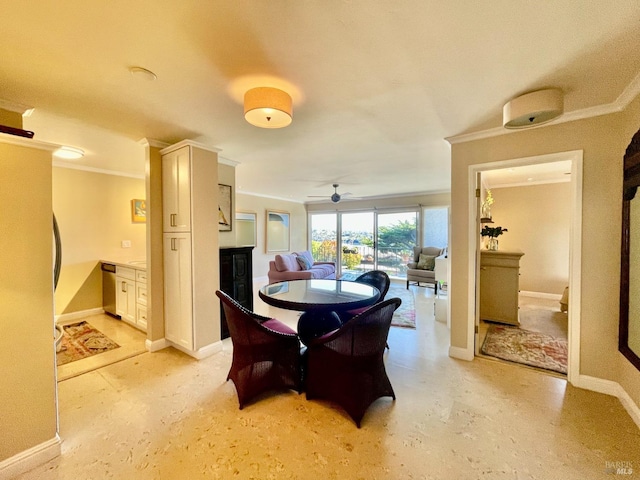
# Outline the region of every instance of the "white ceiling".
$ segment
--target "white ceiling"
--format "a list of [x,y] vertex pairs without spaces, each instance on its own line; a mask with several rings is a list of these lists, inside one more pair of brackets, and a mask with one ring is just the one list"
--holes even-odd
[[[565,111],[570,114],[613,104],[637,91],[640,59],[640,1],[634,0],[538,0],[494,0],[487,2],[419,0],[392,1],[350,0],[303,1],[295,0],[194,0],[30,1],[0,0],[0,49],[0,98],[37,108],[25,126],[36,131],[36,139],[79,146],[89,152],[81,162],[93,168],[144,173],[136,141],[144,137],[170,143],[189,138],[223,150],[221,156],[238,162],[237,183],[239,190],[307,202],[307,195],[331,195],[334,181],[358,197],[450,190],[450,147],[445,138],[500,127],[502,106],[511,98],[542,87],[559,87],[565,94]],[[294,121],[287,129],[269,130],[255,128],[243,120],[242,94],[254,86],[277,86],[290,92],[294,103]],[[142,66],[158,74],[155,82],[140,81],[130,75],[129,66]]]

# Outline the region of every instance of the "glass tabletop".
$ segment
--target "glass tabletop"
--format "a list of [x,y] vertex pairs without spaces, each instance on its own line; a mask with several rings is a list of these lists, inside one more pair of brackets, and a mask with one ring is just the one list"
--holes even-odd
[[285,309],[306,311],[315,310],[340,310],[353,309],[373,304],[380,297],[379,289],[366,284],[349,281],[318,279],[309,280],[295,280],[279,282],[262,287],[259,291],[259,296],[268,304]]

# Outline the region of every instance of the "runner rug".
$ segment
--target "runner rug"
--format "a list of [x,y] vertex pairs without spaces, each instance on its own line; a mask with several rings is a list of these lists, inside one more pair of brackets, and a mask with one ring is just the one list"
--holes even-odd
[[80,322],[63,326],[64,332],[61,344],[62,346],[60,350],[56,355],[58,366],[62,365],[108,351],[119,347],[119,345],[85,321]]
[[567,374],[567,340],[556,338],[536,332],[521,329],[517,327],[492,324],[489,328],[481,350],[483,354],[509,361],[552,371]]
[[404,285],[396,284],[392,283],[386,296],[385,299],[395,298],[399,298],[403,301],[398,309],[394,312],[391,325],[393,326],[407,328],[416,328],[416,317],[414,297],[412,290],[407,290]]

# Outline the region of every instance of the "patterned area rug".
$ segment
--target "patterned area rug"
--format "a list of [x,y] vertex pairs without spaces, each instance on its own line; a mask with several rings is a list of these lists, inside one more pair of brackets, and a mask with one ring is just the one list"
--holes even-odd
[[526,330],[513,326],[495,325],[490,326],[481,350],[483,354],[509,361],[565,374],[567,373],[567,341],[539,333]]
[[120,346],[85,321],[76,323],[63,326],[64,332],[61,351],[56,354],[58,366],[62,365],[108,351],[119,347]]
[[396,284],[392,283],[386,296],[385,299],[396,298],[396,297],[401,299],[402,303],[398,309],[394,312],[391,325],[393,326],[407,328],[416,328],[416,322],[415,303],[413,293],[411,290],[407,290],[404,285]]

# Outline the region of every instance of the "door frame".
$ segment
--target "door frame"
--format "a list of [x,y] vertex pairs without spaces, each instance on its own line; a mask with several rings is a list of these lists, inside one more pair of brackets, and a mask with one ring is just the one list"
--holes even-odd
[[479,223],[477,212],[476,184],[477,174],[485,171],[506,168],[563,161],[571,161],[571,209],[569,263],[568,343],[568,363],[567,380],[572,383],[577,382],[580,372],[581,263],[582,229],[582,200],[583,150],[570,151],[505,160],[469,166],[468,187],[468,227],[468,293],[467,348],[470,355],[474,355],[476,347],[477,335],[475,331],[479,313],[477,307],[479,296],[479,269],[477,265],[480,252],[478,239]]

